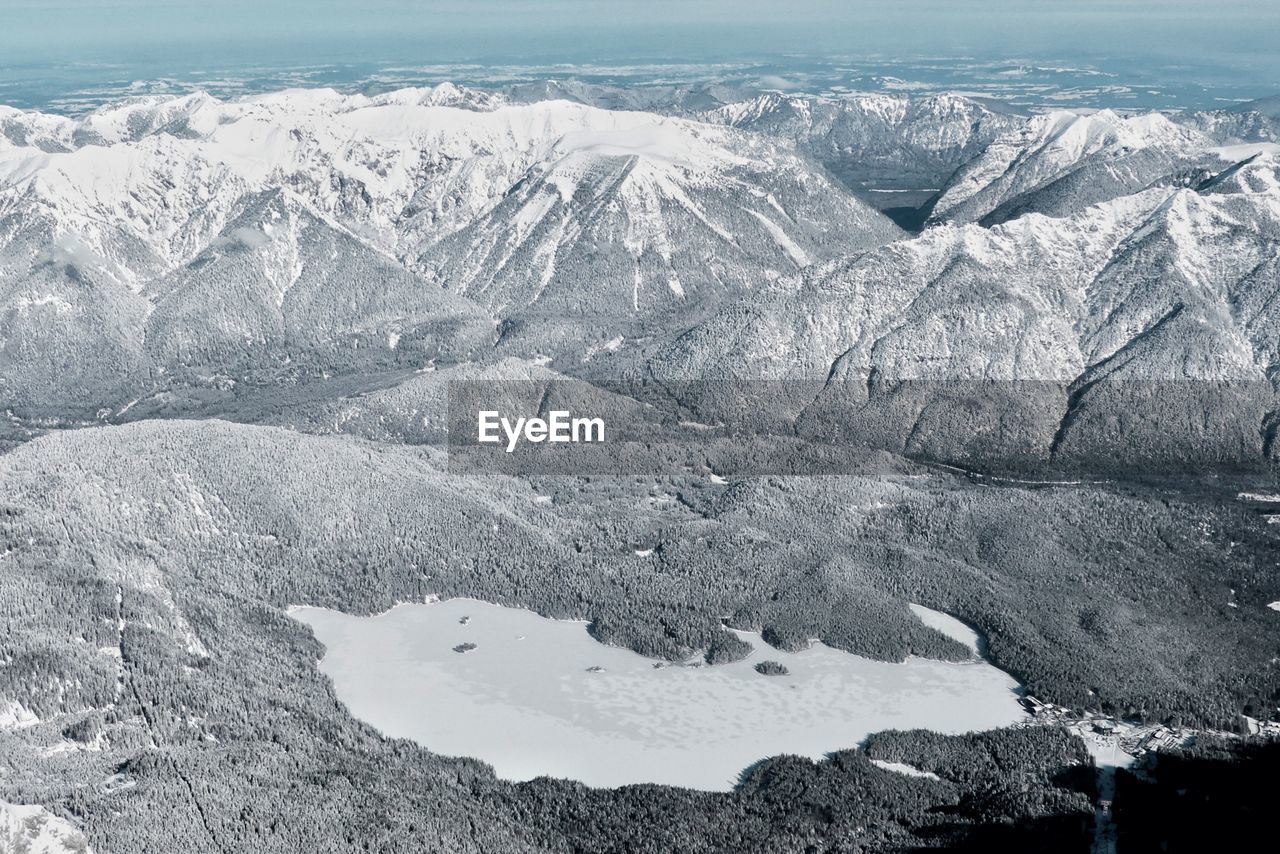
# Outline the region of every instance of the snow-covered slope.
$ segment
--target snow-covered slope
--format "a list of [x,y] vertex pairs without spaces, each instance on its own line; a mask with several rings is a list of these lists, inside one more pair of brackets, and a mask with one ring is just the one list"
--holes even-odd
[[500,313],[536,307],[612,318],[629,325],[675,305],[689,309],[757,285],[811,261],[895,239],[897,230],[783,143],[769,142],[741,131],[642,112],[612,111],[561,100],[524,104],[447,85],[367,96],[320,90],[294,90],[226,102],[203,95],[138,99],[76,119],[6,110],[0,124],[0,395],[20,403],[114,399],[137,373],[231,352],[250,361],[279,346],[311,348],[355,335],[363,349],[380,339],[389,351],[421,331],[432,340],[483,327],[483,312],[457,293],[473,296]]
[[496,206],[474,222],[433,246],[420,263],[434,263],[439,282],[487,305],[500,316],[527,309],[560,317],[644,317],[674,309],[682,312],[765,285],[818,259],[878,246],[902,236],[895,227],[795,154],[764,139],[683,121],[649,120],[646,124],[607,130],[585,129],[557,139],[542,163],[530,169]]
[[1022,118],[969,98],[947,94],[918,99],[886,94],[869,94],[843,98],[817,97],[771,93],[706,112],[704,119],[792,140],[852,186],[909,189],[934,189],[1002,133],[1021,125]]
[[144,328],[148,354],[161,364],[202,360],[224,365],[250,362],[254,354],[291,348],[302,352],[368,346],[414,351],[422,362],[443,352],[455,357],[493,342],[495,322],[471,303],[413,275],[391,258],[315,212],[290,191],[276,189],[244,199],[239,213],[192,261],[149,283],[145,292],[153,309]]
[[[946,182],[931,211],[933,222],[975,222],[989,218],[999,222],[1037,207],[1027,198],[1040,191],[1055,188],[1053,213],[1069,212],[1099,201],[1138,191],[1177,169],[1178,163],[1213,145],[1209,139],[1193,129],[1174,123],[1159,112],[1125,118],[1109,110],[1087,114],[1059,111],[1036,116],[1021,127],[1002,134]],[[1087,173],[1087,178],[1071,185],[1069,177]]]
[[223,120],[245,114],[248,104],[258,113],[295,113],[309,101],[311,105],[340,104],[349,107],[398,105],[405,106],[446,106],[474,110],[491,110],[508,102],[503,96],[444,83],[434,87],[402,89],[375,96],[341,96],[331,90],[296,90],[239,101],[223,102],[201,91],[181,96],[156,95],[135,97],[114,103],[77,118],[0,106],[0,147],[33,147],[52,152],[67,151],[90,145],[105,146],[164,133],[185,139],[205,137]]
[[[1267,440],[1262,422],[1274,402],[1268,379],[1280,363],[1280,316],[1273,306],[1280,262],[1280,161],[1265,154],[1243,166],[1233,167],[1201,191],[1154,189],[1099,204],[1062,219],[1031,214],[995,227],[944,225],[869,254],[813,268],[784,287],[739,303],[664,347],[648,366],[661,381],[709,376],[759,377],[813,384],[824,418],[835,412],[844,431],[857,424],[854,413],[880,417],[889,446],[910,447],[994,419],[995,428],[1017,436],[1022,453],[1038,458],[1096,451],[1126,431],[1173,454],[1188,443],[1228,456],[1258,456]],[[965,405],[977,406],[984,394],[997,413],[972,414],[972,423],[942,426],[942,401],[964,384],[982,384]],[[915,384],[908,401],[903,384]]]
[[0,801],[0,851],[16,854],[92,854],[82,833],[67,821],[56,816],[40,806],[16,805]]
[[1250,110],[1216,110],[1203,112],[1195,112],[1173,115],[1173,120],[1207,135],[1221,144],[1233,144],[1257,142],[1280,142],[1280,117]]
[[[1280,227],[1277,155],[1272,143],[1209,134],[1187,118],[1055,112],[1022,119],[964,98],[765,96],[716,108],[702,121],[558,100],[524,103],[449,87],[367,96],[301,89],[223,103],[203,95],[131,101],[78,119],[7,111],[0,125],[0,406],[38,415],[199,412],[211,400],[241,415],[268,390],[315,381],[352,396],[397,386],[419,369],[458,360],[537,359],[568,375],[636,371],[670,384],[706,376],[802,380],[820,386],[776,408],[830,431],[873,417],[894,448],[958,438],[947,454],[966,454],[964,410],[1008,448],[1038,458],[1100,449],[1119,433],[1146,435],[1144,447],[1213,443],[1228,457],[1271,448],[1270,379],[1280,364],[1280,315],[1273,309]],[[911,241],[815,162],[813,154],[919,187],[960,164],[936,202],[933,226]],[[426,436],[420,381],[376,417],[397,419],[397,433]],[[1005,384],[998,401],[936,389],[956,382]],[[1034,405],[1019,400],[1019,383],[1039,383]],[[1146,403],[1119,394],[1148,384]],[[1171,381],[1195,394],[1149,391]],[[344,403],[342,419],[367,423]]]
[[[463,223],[492,203],[563,134],[586,127],[628,125],[641,121],[569,104],[528,105],[487,112],[437,104],[437,90],[407,90],[373,99],[325,90],[298,90],[227,103],[203,97],[178,126],[171,123],[145,134],[125,134],[130,118],[106,120],[118,111],[137,116],[135,107],[86,116],[70,136],[77,138],[93,131],[102,142],[52,154],[26,146],[0,151],[0,200],[46,213],[54,226],[69,231],[122,231],[151,245],[169,263],[194,255],[232,214],[230,202],[245,194],[277,187],[288,188],[337,222],[364,229],[371,241],[396,254],[408,255],[416,243],[430,240]],[[162,105],[150,104],[141,114],[149,119]],[[193,239],[175,242],[173,236],[185,229]],[[37,126],[44,118],[36,114],[26,114]]]
[[[225,200],[277,186],[286,187],[341,224],[366,229],[370,241],[402,258],[413,259],[431,242],[470,221],[502,197],[531,168],[563,156],[567,148],[589,149],[593,136],[606,140],[599,154],[642,153],[662,160],[675,151],[677,159],[724,171],[747,161],[729,152],[739,140],[732,132],[642,112],[617,112],[561,101],[503,106],[501,99],[440,87],[427,90],[403,90],[371,98],[325,90],[295,90],[226,103],[199,94],[169,101],[150,100],[94,113],[76,122],[35,113],[9,113],[7,138],[22,142],[0,150],[0,213],[18,206],[47,215],[53,228],[92,232],[96,223],[141,239],[166,262],[195,255],[200,239],[214,233],[232,215]],[[775,156],[779,168],[796,169],[794,158],[784,163],[786,152],[760,151],[753,165],[766,172]],[[48,152],[35,139],[56,139],[63,150]]]

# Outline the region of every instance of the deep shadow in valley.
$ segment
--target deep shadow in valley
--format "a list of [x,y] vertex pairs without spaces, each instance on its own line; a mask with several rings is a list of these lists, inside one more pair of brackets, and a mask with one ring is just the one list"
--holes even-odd
[[1163,852],[1251,851],[1275,835],[1275,784],[1280,775],[1280,742],[1237,741],[1214,737],[1201,737],[1196,745],[1183,751],[1152,753],[1139,768],[1118,771],[1115,816],[1120,854]]

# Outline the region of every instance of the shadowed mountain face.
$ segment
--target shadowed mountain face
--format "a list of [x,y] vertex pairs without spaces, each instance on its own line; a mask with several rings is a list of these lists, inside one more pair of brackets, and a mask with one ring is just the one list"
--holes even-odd
[[[1124,119],[1110,110],[1083,116],[1068,112],[1040,115],[994,139],[979,156],[952,175],[932,207],[933,221],[968,222],[991,218],[998,211],[1010,211],[1020,204],[1034,210],[1036,194],[1046,195],[1053,200],[1075,188],[1078,194],[1065,202],[1067,212],[1113,197],[1138,191],[1173,171],[1180,158],[1189,157],[1212,145],[1207,138],[1177,124],[1158,113]],[[1083,173],[1092,180],[1064,183],[1065,178]],[[1092,191],[1096,198],[1078,195]]]
[[[965,420],[973,436],[992,429],[991,458],[1007,453],[1011,441],[1032,458],[1108,455],[1148,460],[1189,454],[1225,459],[1260,458],[1267,444],[1266,423],[1276,404],[1270,382],[1277,361],[1274,299],[1280,231],[1280,199],[1276,160],[1261,154],[1240,167],[1220,162],[1220,179],[1205,182],[1199,190],[1155,188],[1096,205],[1060,219],[1030,214],[995,227],[947,225],[851,259],[817,265],[784,285],[741,301],[651,352],[646,369],[668,381],[696,375],[807,381],[821,386],[799,405],[828,420],[827,429],[848,430],[889,402],[900,409],[885,425],[898,436],[885,446],[946,457],[958,425],[944,414],[969,403],[946,400],[953,383],[988,383],[994,412]],[[951,459],[977,461],[984,455],[979,446]]]
[[1265,794],[1280,764],[1280,745],[1273,741],[1250,744],[1219,738],[1207,738],[1186,750],[1152,757],[1138,769],[1119,772],[1116,817],[1118,841],[1124,850],[1144,852],[1193,852],[1220,846],[1238,850],[1247,848],[1269,832],[1272,806]]

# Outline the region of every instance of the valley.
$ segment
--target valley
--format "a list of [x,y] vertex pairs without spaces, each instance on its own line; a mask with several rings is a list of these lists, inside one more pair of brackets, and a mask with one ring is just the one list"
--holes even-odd
[[[696,851],[1089,850],[1108,800],[1104,843],[1142,833],[1185,785],[1267,757],[1280,706],[1280,528],[1273,524],[1280,345],[1280,121],[1267,101],[1206,110],[1076,106],[937,91],[819,91],[719,83],[633,85],[569,79],[496,85],[370,86],[136,95],[70,114],[52,108],[0,110],[0,702],[0,833],[98,851]],[[564,410],[600,415],[617,441],[537,470],[475,468],[452,438],[455,423],[477,424],[462,388],[524,417]]]

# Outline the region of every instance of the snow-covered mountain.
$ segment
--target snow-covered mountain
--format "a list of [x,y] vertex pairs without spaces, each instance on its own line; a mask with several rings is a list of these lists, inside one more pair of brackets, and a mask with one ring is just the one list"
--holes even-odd
[[152,307],[144,331],[147,353],[162,364],[202,361],[223,365],[247,362],[261,352],[324,350],[368,346],[414,351],[414,358],[424,361],[445,353],[456,357],[493,342],[495,322],[474,304],[410,273],[392,258],[361,241],[352,232],[328,221],[289,190],[276,189],[243,199],[238,213],[193,260],[148,283],[143,295]]
[[501,95],[515,103],[533,103],[550,100],[563,100],[606,109],[652,112],[657,114],[695,118],[706,112],[753,96],[758,88],[747,84],[714,82],[676,83],[653,83],[642,86],[587,81],[570,78],[538,80],[504,86]]
[[1069,213],[1095,203],[1139,191],[1173,174],[1214,143],[1209,138],[1158,113],[1127,117],[1106,110],[1089,114],[1058,111],[1036,116],[1021,127],[1002,134],[948,180],[935,201],[930,215],[933,222],[999,222],[1030,211],[1058,214]]
[[0,105],[0,147],[31,147],[51,152],[67,151],[90,145],[105,146],[160,134],[184,138],[205,138],[218,124],[250,113],[262,116],[304,112],[328,106],[343,109],[395,105],[444,106],[475,110],[491,110],[509,102],[503,95],[443,83],[435,87],[402,89],[376,96],[342,96],[332,90],[291,90],[257,98],[225,102],[199,91],[183,96],[150,95],[126,99],[78,117],[22,110]]
[[1171,120],[1195,129],[1212,138],[1221,145],[1264,142],[1275,143],[1280,142],[1280,117],[1253,110],[1215,110],[1211,111],[1175,114]]
[[[1260,134],[1216,116],[1053,112],[1021,117],[966,98],[764,96],[702,110],[702,119],[439,87],[366,96],[303,89],[226,102],[203,96],[138,99],[76,119],[8,110],[0,119],[0,397],[27,416],[194,412],[260,390],[318,384],[295,397],[317,423],[371,424],[391,417],[405,434],[427,436],[440,393],[414,372],[454,363],[549,365],[564,376],[642,376],[670,386],[708,376],[802,382],[770,414],[825,435],[867,429],[887,446],[961,460],[990,457],[1069,460],[1127,444],[1149,454],[1254,457],[1271,449],[1280,317],[1273,309],[1280,252],[1279,149]],[[931,226],[911,240],[848,187],[851,178],[924,191],[939,182]],[[398,402],[385,412],[365,411],[346,394]],[[690,112],[685,91],[668,112]],[[275,403],[269,417],[293,423]]]
[[785,144],[731,129],[643,112],[612,111],[564,101],[512,104],[505,98],[442,85],[365,97],[326,90],[294,90],[224,103],[204,95],[138,99],[76,119],[11,110],[0,119],[0,325],[4,396],[31,404],[49,398],[94,401],[93,388],[119,387],[121,379],[168,363],[235,351],[249,357],[265,348],[328,345],[349,334],[393,348],[430,325],[431,350],[441,343],[442,319],[453,315],[471,343],[485,313],[457,294],[473,296],[500,316],[534,307],[612,317],[629,328],[656,311],[694,309],[760,284],[814,260],[896,239],[900,232]]
[[[887,446],[961,459],[1014,454],[1033,460],[1081,458],[1115,449],[1136,459],[1148,454],[1257,458],[1269,444],[1268,413],[1277,405],[1269,382],[1280,362],[1280,315],[1273,306],[1280,275],[1280,159],[1265,153],[1223,170],[1199,190],[1158,188],[1118,198],[1058,219],[1033,213],[988,229],[975,224],[934,226],[917,239],[811,268],[783,286],[738,303],[664,346],[648,363],[647,370],[666,383],[700,377],[764,378],[811,389],[791,414],[818,430],[865,431]],[[965,449],[952,444],[976,434],[990,443]]]
[[902,236],[894,226],[799,156],[762,138],[676,120],[644,121],[633,126],[572,132],[557,139],[542,162],[527,171],[497,204],[472,223],[435,244],[418,264],[435,263],[438,282],[483,303],[501,317],[526,309],[559,317],[642,317],[674,310],[682,312],[761,287],[820,258],[876,247]]
[[949,94],[920,98],[883,94],[869,94],[839,98],[767,93],[746,101],[732,103],[703,114],[704,119],[795,141],[799,146],[851,186],[877,189],[922,190],[937,189],[955,170],[973,158],[1001,134],[1022,125],[1022,118],[995,104]]

